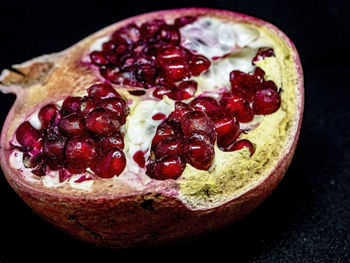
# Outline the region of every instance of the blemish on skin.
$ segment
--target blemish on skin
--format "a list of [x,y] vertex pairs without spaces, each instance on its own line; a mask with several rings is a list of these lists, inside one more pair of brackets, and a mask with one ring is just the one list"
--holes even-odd
[[153,202],[153,200],[151,199],[147,199],[149,200],[145,200],[139,205],[144,209],[150,211],[154,211]]

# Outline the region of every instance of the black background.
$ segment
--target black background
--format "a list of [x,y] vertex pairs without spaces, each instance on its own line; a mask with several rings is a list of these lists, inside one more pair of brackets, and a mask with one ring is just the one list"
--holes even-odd
[[[253,15],[275,24],[293,40],[300,54],[305,76],[305,113],[298,147],[293,161],[281,184],[268,200],[243,220],[199,240],[154,248],[120,251],[94,247],[74,239],[61,232],[32,212],[17,196],[7,183],[4,177],[0,175],[0,262],[114,262],[137,259],[142,260],[151,259],[155,261],[184,260],[188,257],[199,260],[212,259],[216,262],[224,259],[236,262],[350,262],[350,189],[349,158],[350,136],[349,130],[350,46],[350,14],[348,1],[237,1],[177,1],[173,0],[149,1],[124,0],[123,4],[116,1],[100,1],[95,2],[79,1],[0,1],[0,70],[43,54],[62,50],[101,28],[124,18],[150,11],[191,6],[221,8]],[[1,126],[15,98],[10,95],[1,95],[1,109],[0,120]]]

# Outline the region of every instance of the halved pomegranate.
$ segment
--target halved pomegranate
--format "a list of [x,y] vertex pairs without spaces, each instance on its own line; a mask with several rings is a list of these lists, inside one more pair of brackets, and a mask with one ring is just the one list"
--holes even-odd
[[303,112],[303,76],[298,54],[292,42],[276,27],[259,19],[228,11],[195,8],[154,12],[127,19],[103,29],[62,52],[43,56],[13,67],[18,71],[4,70],[0,77],[0,90],[5,93],[16,93],[17,99],[7,118],[2,131],[0,153],[1,165],[8,182],[24,201],[44,218],[78,238],[102,246],[121,248],[152,245],[193,237],[228,224],[241,218],[258,206],[275,189],[290,164],[297,143]]

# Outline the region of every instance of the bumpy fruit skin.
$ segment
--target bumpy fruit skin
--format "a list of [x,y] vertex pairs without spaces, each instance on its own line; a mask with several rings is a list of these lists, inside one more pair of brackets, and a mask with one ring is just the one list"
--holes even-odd
[[[62,52],[37,58],[14,67],[24,75],[5,70],[0,77],[1,83],[0,88],[3,93],[15,93],[18,97],[6,119],[1,136],[0,160],[5,177],[16,192],[32,209],[53,224],[77,238],[102,246],[121,248],[155,245],[176,240],[193,238],[207,232],[227,225],[245,216],[266,199],[279,183],[291,161],[296,147],[302,119],[304,98],[302,70],[298,54],[292,42],[279,29],[268,23],[252,17],[228,11],[197,8],[170,10],[150,13],[127,19],[102,30]],[[291,136],[289,145],[270,173],[263,176],[261,180],[241,194],[221,205],[207,209],[193,210],[182,202],[176,191],[178,185],[176,181],[166,180],[147,187],[142,192],[122,183],[109,188],[109,181],[101,179],[92,192],[88,193],[70,188],[49,188],[26,181],[9,163],[10,149],[9,143],[15,130],[23,120],[28,112],[38,105],[43,106],[51,102],[52,98],[62,98],[83,92],[84,88],[96,82],[98,77],[89,67],[79,66],[80,58],[87,53],[88,48],[94,40],[130,23],[147,21],[156,18],[176,18],[182,16],[205,15],[261,26],[277,35],[292,51],[294,66],[298,76],[296,86],[299,102],[295,120],[296,124]]]

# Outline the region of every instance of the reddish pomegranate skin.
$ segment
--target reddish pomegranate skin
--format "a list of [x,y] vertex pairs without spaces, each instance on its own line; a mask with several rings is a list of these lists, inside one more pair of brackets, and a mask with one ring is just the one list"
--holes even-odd
[[[158,189],[150,188],[140,191],[122,186],[120,193],[113,188],[109,188],[107,182],[99,188],[95,188],[92,194],[88,195],[75,192],[63,192],[57,189],[51,189],[31,184],[18,175],[18,171],[10,166],[8,161],[11,153],[8,149],[11,137],[26,115],[39,102],[34,97],[31,87],[27,87],[28,78],[17,84],[20,86],[6,86],[10,79],[16,76],[13,72],[7,77],[2,76],[2,85],[0,89],[6,93],[11,92],[17,94],[17,99],[5,122],[1,136],[0,159],[4,174],[9,183],[22,199],[35,211],[48,221],[77,238],[101,246],[106,246],[116,248],[141,247],[160,244],[177,240],[186,240],[194,238],[206,232],[220,228],[240,219],[250,212],[269,196],[276,187],[283,176],[292,159],[296,146],[301,124],[304,98],[302,70],[298,54],[293,44],[282,32],[272,25],[256,18],[228,11],[197,8],[160,11],[131,18],[116,24],[100,32],[95,39],[109,33],[113,33],[117,28],[135,22],[142,22],[161,17],[173,17],[207,15],[262,26],[280,38],[282,42],[292,50],[291,55],[297,74],[298,107],[295,118],[296,128],[292,135],[290,143],[277,163],[271,173],[264,175],[263,179],[257,184],[241,194],[218,206],[206,209],[193,210],[187,206],[176,196],[169,194],[168,189],[176,189],[177,185],[170,180],[163,181]],[[26,73],[29,66],[32,72],[42,72],[43,66],[58,64],[50,74],[50,80],[62,83],[78,83],[83,86],[91,85],[95,80],[95,76],[89,72],[76,67],[77,63],[83,54],[87,53],[89,43],[84,50],[80,50],[83,45],[69,49],[60,54],[31,61],[29,65],[18,67]],[[48,103],[51,98],[60,97],[64,94],[71,94],[73,89],[68,85],[63,85],[58,88],[50,84],[46,86],[42,84],[46,92],[40,94],[42,101]],[[70,54],[64,65],[60,62],[59,57]]]

